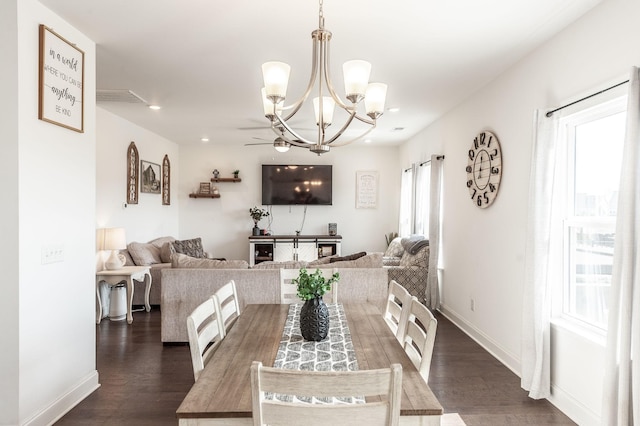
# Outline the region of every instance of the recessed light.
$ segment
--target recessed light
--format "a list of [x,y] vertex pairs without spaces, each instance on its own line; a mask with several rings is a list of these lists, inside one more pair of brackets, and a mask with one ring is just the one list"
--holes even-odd
[[161,109],[161,107],[157,105],[149,105],[149,108],[153,110],[157,110]]
[[394,127],[396,128],[392,128],[391,131],[394,132],[403,131],[404,129],[404,127]]
[[372,140],[370,139],[365,139],[364,142],[367,143],[367,144],[372,142]]
[[392,112],[397,112],[401,109],[397,107],[391,107],[387,109],[387,111]]
[[209,138],[205,137],[204,137],[200,139],[202,140],[200,141],[205,142],[209,142]]

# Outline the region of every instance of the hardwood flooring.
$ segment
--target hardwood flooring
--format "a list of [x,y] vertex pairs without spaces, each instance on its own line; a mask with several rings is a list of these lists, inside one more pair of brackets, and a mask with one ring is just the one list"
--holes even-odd
[[[156,426],[177,425],[175,411],[194,382],[188,345],[164,346],[160,341],[160,311],[155,305],[150,313],[134,312],[134,321],[130,326],[125,321],[113,322],[105,319],[96,327],[97,359],[100,387],[57,422],[56,426],[117,425]],[[441,315],[437,315],[438,327],[429,382],[432,389],[447,413],[458,413],[468,426],[483,425],[491,426],[544,425],[575,425],[572,421],[546,400],[531,400],[520,387],[520,379]]]

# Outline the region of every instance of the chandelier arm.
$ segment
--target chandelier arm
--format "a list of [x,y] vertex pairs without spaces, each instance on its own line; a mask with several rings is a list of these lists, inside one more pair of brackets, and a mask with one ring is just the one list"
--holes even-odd
[[[279,116],[277,112],[276,111],[275,116],[275,117],[282,127],[300,141],[310,145],[315,145],[316,143],[308,140],[300,135],[283,119]],[[292,141],[285,137],[287,136],[282,135],[285,139],[286,140],[291,143],[291,142]],[[274,129],[274,125],[272,123],[272,129]]]
[[298,147],[307,148],[311,145],[314,145],[311,143],[307,143],[307,142],[295,139],[288,138],[287,136],[283,135],[279,136],[287,142],[294,146]]
[[[325,59],[321,65],[324,67],[324,74],[325,80],[327,87],[329,93],[338,106],[340,106],[344,110],[350,113],[350,108],[346,105],[335,91],[332,84],[331,80],[330,69],[330,39],[325,42]],[[355,104],[352,108],[355,109]]]
[[[365,132],[358,136],[354,138],[347,141],[343,141],[338,143],[332,144],[330,146],[337,147],[345,146],[361,139],[370,133],[375,127],[375,125],[365,131]],[[333,143],[332,142],[332,141],[327,142],[327,144]]]

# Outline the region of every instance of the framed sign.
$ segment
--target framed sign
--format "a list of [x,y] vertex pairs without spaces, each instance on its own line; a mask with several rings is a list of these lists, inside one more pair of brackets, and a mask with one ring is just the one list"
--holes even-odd
[[134,142],[132,141],[129,146],[127,152],[127,203],[132,204],[138,204],[138,192],[139,170],[139,154]]
[[147,161],[141,160],[141,192],[146,193],[161,194],[161,170],[159,164],[152,163]]
[[84,121],[84,52],[54,32],[49,28],[41,24],[39,28],[39,95],[38,118],[51,123],[82,133]]
[[170,205],[170,162],[168,156],[169,155],[165,155],[163,160],[162,169],[162,205]]
[[378,171],[356,171],[356,208],[377,208],[378,194]]

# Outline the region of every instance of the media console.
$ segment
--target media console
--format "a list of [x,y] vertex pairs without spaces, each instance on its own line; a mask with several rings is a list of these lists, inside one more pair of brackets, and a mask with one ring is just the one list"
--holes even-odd
[[250,266],[266,261],[289,261],[293,260],[304,261],[312,261],[322,257],[341,254],[341,241],[342,237],[339,235],[270,235],[266,236],[249,236],[249,252]]

